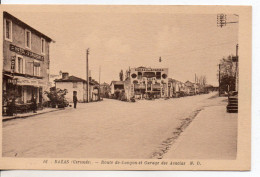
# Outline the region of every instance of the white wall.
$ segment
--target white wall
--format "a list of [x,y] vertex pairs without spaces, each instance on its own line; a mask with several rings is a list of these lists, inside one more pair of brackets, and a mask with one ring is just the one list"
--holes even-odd
[[83,102],[84,100],[84,94],[83,83],[81,82],[77,82],[77,88],[73,88],[73,83],[71,82],[56,82],[56,88],[65,89],[67,89],[68,93],[65,96],[65,97],[69,102],[73,102],[73,91],[77,91],[77,96],[78,102]]

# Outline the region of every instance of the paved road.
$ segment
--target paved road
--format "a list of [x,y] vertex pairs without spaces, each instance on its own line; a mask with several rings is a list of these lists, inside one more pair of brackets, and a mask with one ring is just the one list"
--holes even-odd
[[177,140],[163,158],[166,159],[210,159],[219,160],[228,159],[232,160],[236,159],[237,153],[237,126],[238,114],[230,113],[226,113],[226,105],[215,106],[207,107],[196,116],[196,118]]
[[189,97],[165,100],[161,99],[152,101],[142,100],[135,103],[129,103],[105,99],[105,101],[86,104],[79,104],[77,109],[69,108],[63,111],[54,112],[25,119],[19,119],[3,122],[3,157],[47,157],[80,158],[151,158],[152,154],[157,150],[164,140],[171,136],[173,131],[180,126],[183,119],[190,116],[193,112],[206,106],[223,104],[223,98],[209,98],[217,93],[211,93],[206,95],[200,95]]

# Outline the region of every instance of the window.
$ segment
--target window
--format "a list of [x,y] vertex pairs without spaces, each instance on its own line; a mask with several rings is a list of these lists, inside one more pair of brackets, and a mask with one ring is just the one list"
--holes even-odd
[[138,72],[138,77],[136,78],[141,79],[142,79],[142,72]]
[[45,39],[41,38],[41,53],[44,54],[45,54]]
[[25,62],[22,56],[18,55],[16,57],[15,65],[15,69],[16,73],[19,73],[24,74],[25,72]]
[[26,29],[25,32],[25,44],[26,48],[32,49],[31,48],[31,32],[30,31]]
[[23,63],[22,58],[18,57],[18,73],[23,73]]
[[5,39],[12,42],[12,21],[10,20],[5,19],[4,23],[5,21]]
[[161,79],[161,72],[156,72],[156,79]]
[[41,72],[40,63],[39,62],[35,62],[34,60],[33,65],[33,75],[36,76],[41,76]]
[[73,82],[73,88],[77,88],[77,82]]

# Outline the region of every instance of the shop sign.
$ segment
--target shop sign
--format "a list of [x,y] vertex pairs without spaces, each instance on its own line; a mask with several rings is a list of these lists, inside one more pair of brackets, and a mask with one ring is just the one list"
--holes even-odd
[[10,51],[12,51],[18,54],[29,57],[35,59],[42,61],[44,60],[44,56],[42,56],[38,54],[32,52],[28,50],[26,50],[17,46],[16,46],[12,44],[10,44]]
[[164,68],[135,68],[135,71],[164,71]]
[[17,79],[9,79],[8,78],[7,83],[15,85],[17,84]]
[[47,86],[47,82],[43,81],[34,80],[30,79],[22,78],[17,78],[17,85],[22,85],[33,86],[38,87],[43,86]]
[[12,56],[11,61],[11,71],[14,72],[15,68],[15,56]]

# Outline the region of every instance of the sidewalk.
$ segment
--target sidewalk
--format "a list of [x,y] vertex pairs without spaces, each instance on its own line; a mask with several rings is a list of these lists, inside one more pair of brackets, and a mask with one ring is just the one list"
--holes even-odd
[[23,113],[17,114],[13,116],[2,116],[2,120],[5,121],[15,119],[21,118],[25,118],[34,116],[47,113],[57,111],[62,110],[64,109],[52,108],[45,108],[42,110],[38,110],[37,113],[30,112],[26,113]]
[[185,131],[181,135],[178,139],[164,156],[163,158],[166,159],[170,158],[171,159],[215,159],[213,160],[222,159],[235,159],[237,151],[237,125],[238,113],[226,113],[226,106],[222,105],[218,106],[207,107],[201,111]]

